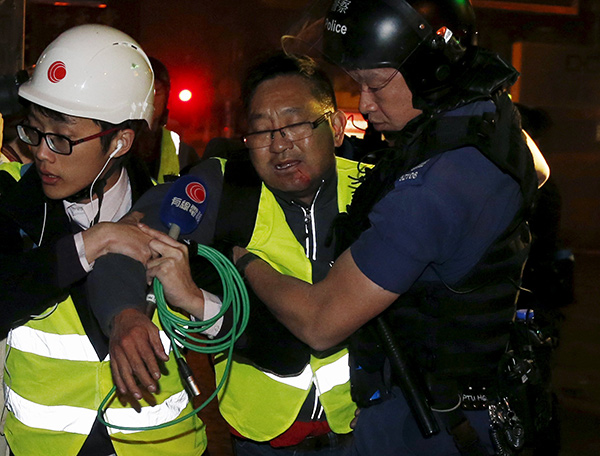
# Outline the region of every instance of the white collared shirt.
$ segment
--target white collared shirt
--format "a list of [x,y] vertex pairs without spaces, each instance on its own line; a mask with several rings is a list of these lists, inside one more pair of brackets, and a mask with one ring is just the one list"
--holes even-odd
[[[104,195],[100,211],[99,222],[108,221],[114,222],[117,221],[127,214],[132,205],[132,192],[129,178],[126,169],[122,168],[121,173],[118,180]],[[64,200],[63,202],[68,218],[85,230],[90,228],[96,216],[98,209],[98,200],[97,198],[87,203],[74,203]],[[93,263],[89,264],[86,258],[82,233],[81,232],[74,235],[75,243],[81,264],[86,272],[90,272],[93,268]]]

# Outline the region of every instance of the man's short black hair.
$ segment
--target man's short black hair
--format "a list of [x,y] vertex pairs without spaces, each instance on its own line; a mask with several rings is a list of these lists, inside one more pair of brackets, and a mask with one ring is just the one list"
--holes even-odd
[[149,60],[154,73],[155,81],[158,81],[162,83],[166,86],[170,88],[170,76],[167,68],[160,60],[152,56],[148,56]]
[[272,54],[250,67],[242,85],[242,101],[245,112],[248,112],[249,106],[256,90],[261,83],[279,76],[297,75],[308,81],[311,87],[311,92],[317,100],[328,105],[335,110],[337,106],[334,88],[330,79],[324,71],[318,67],[315,61],[308,57],[300,57],[288,55],[281,51]]

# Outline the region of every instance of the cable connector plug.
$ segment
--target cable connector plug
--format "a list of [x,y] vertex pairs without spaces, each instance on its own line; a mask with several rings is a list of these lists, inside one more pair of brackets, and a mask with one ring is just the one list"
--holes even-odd
[[184,382],[187,391],[192,397],[196,397],[200,396],[201,392],[194,379],[192,371],[185,360],[181,357],[177,356],[176,359],[180,375]]

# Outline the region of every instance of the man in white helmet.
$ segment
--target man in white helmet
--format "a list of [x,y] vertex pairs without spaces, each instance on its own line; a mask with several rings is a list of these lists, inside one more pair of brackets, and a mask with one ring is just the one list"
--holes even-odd
[[[151,257],[142,234],[135,224],[106,222],[117,221],[129,210],[134,200],[152,185],[150,178],[129,156],[138,132],[151,122],[154,96],[153,73],[147,57],[138,44],[122,32],[103,25],[83,25],[66,31],[49,45],[38,60],[32,78],[20,87],[19,94],[27,106],[27,118],[17,128],[20,139],[31,147],[34,163],[29,166],[13,163],[0,165],[0,174],[5,182],[0,199],[0,282],[2,292],[0,327],[4,335],[9,328],[5,381],[6,402],[8,410],[5,433],[13,455],[83,455],[98,456],[121,455],[201,455],[206,447],[206,436],[200,420],[195,416],[171,426],[164,425],[192,410],[172,358],[167,364],[155,395],[150,401],[122,398],[110,402],[104,417],[109,424],[130,428],[122,431],[97,420],[97,408],[113,387],[108,358],[108,342],[87,305],[87,275],[100,255],[110,252],[130,255],[144,263]],[[153,430],[139,429],[154,426]]]

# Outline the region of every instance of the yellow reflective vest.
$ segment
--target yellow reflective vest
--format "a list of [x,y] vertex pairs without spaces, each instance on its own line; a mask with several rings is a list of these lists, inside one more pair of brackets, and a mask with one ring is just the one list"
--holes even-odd
[[5,163],[0,163],[0,171],[4,171],[8,173],[17,181],[20,179],[21,175],[21,169],[23,166],[23,164],[18,162],[9,162]]
[[164,183],[164,178],[166,175],[179,176],[180,172],[179,151],[181,138],[178,134],[163,127],[162,130],[161,149],[159,171],[158,170],[157,182],[160,184]]
[[[325,411],[329,425],[334,432],[342,434],[352,431],[349,425],[354,416],[356,406],[350,396],[350,379],[347,349],[343,349],[325,358],[310,357],[310,361],[301,373],[294,376],[280,376],[262,370],[252,365],[234,360],[226,386],[219,394],[219,408],[226,421],[244,437],[257,441],[269,441],[285,432],[295,421],[314,383],[321,403]],[[266,261],[279,271],[308,282],[312,282],[312,266],[304,251],[286,222],[285,214],[272,193],[262,184],[257,216],[251,239],[246,248]],[[358,167],[356,162],[337,157],[337,195],[338,209],[341,213],[351,201],[355,179],[358,175]],[[216,365],[217,383],[222,379],[226,361],[218,359]]]
[[[99,405],[113,387],[113,383],[108,358],[100,360],[85,332],[71,297],[67,297],[41,314],[33,317],[25,324],[11,330],[7,339],[8,355],[5,366],[5,399],[9,413],[6,420],[5,433],[12,451],[17,455],[69,456],[79,452],[92,428]],[[195,416],[173,426],[150,431],[120,431],[109,427],[108,431],[117,456],[161,456],[176,455],[201,456],[207,445],[205,429],[200,419]],[[116,397],[110,402],[104,418],[111,424],[129,427],[144,427],[162,424],[189,413],[192,409],[178,372],[174,355],[165,365],[166,372],[159,381],[159,392],[148,401],[141,399],[139,412],[129,405],[122,405]],[[0,165],[0,170],[7,170],[18,179],[19,164]],[[169,338],[161,331],[161,338],[166,351],[170,351]],[[156,315],[153,322],[161,329]]]

